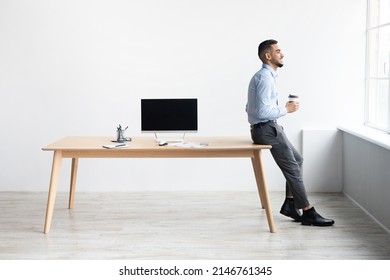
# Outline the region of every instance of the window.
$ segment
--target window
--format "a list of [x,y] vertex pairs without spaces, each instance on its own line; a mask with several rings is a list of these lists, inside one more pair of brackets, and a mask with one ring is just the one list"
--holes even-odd
[[366,83],[365,121],[366,125],[377,128],[390,133],[390,45],[390,0],[368,0],[367,32]]

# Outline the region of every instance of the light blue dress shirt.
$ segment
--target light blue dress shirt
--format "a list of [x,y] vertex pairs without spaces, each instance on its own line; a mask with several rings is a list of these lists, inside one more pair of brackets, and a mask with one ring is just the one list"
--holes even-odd
[[278,107],[278,99],[276,87],[275,83],[275,79],[278,75],[269,65],[263,64],[261,69],[253,76],[250,82],[248,90],[248,99],[246,107],[246,111],[248,115],[248,120],[250,124],[253,124],[265,122],[272,120],[275,120],[287,114],[287,111],[285,107]]

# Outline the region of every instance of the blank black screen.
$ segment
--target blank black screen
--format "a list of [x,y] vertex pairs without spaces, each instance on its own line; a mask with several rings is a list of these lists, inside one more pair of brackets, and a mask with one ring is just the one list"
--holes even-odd
[[141,99],[141,130],[150,132],[165,131],[169,132],[178,131],[197,131],[198,127],[197,99]]

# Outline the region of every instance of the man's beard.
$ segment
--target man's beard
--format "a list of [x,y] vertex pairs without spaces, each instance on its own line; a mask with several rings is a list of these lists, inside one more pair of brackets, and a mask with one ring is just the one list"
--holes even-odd
[[284,64],[280,63],[277,64],[277,65],[279,68],[283,67]]

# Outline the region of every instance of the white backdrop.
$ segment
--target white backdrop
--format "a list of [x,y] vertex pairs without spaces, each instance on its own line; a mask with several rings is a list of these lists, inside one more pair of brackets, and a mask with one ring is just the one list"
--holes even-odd
[[[285,101],[289,93],[300,94],[302,106],[299,112],[287,116],[281,121],[294,144],[301,150],[300,132],[304,126],[335,128],[342,120],[346,122],[358,122],[363,120],[365,40],[365,18],[366,0],[300,0],[294,1],[234,0],[133,0],[80,0],[68,1],[36,0],[0,0],[0,85],[1,157],[0,190],[46,191],[48,187],[52,155],[41,151],[42,147],[64,136],[71,135],[114,135],[118,124],[129,125],[127,137],[140,135],[140,98],[195,97],[199,99],[199,136],[250,135],[245,110],[247,88],[250,78],[262,66],[257,57],[257,46],[263,39],[276,38],[285,56],[285,66],[279,70],[278,87],[281,102]],[[103,160],[80,160],[78,187],[80,191],[166,190],[255,190],[255,182],[249,159],[157,159]],[[270,190],[284,190],[282,175],[267,152],[264,157]],[[60,190],[67,190],[70,161],[65,160],[61,171]]]

